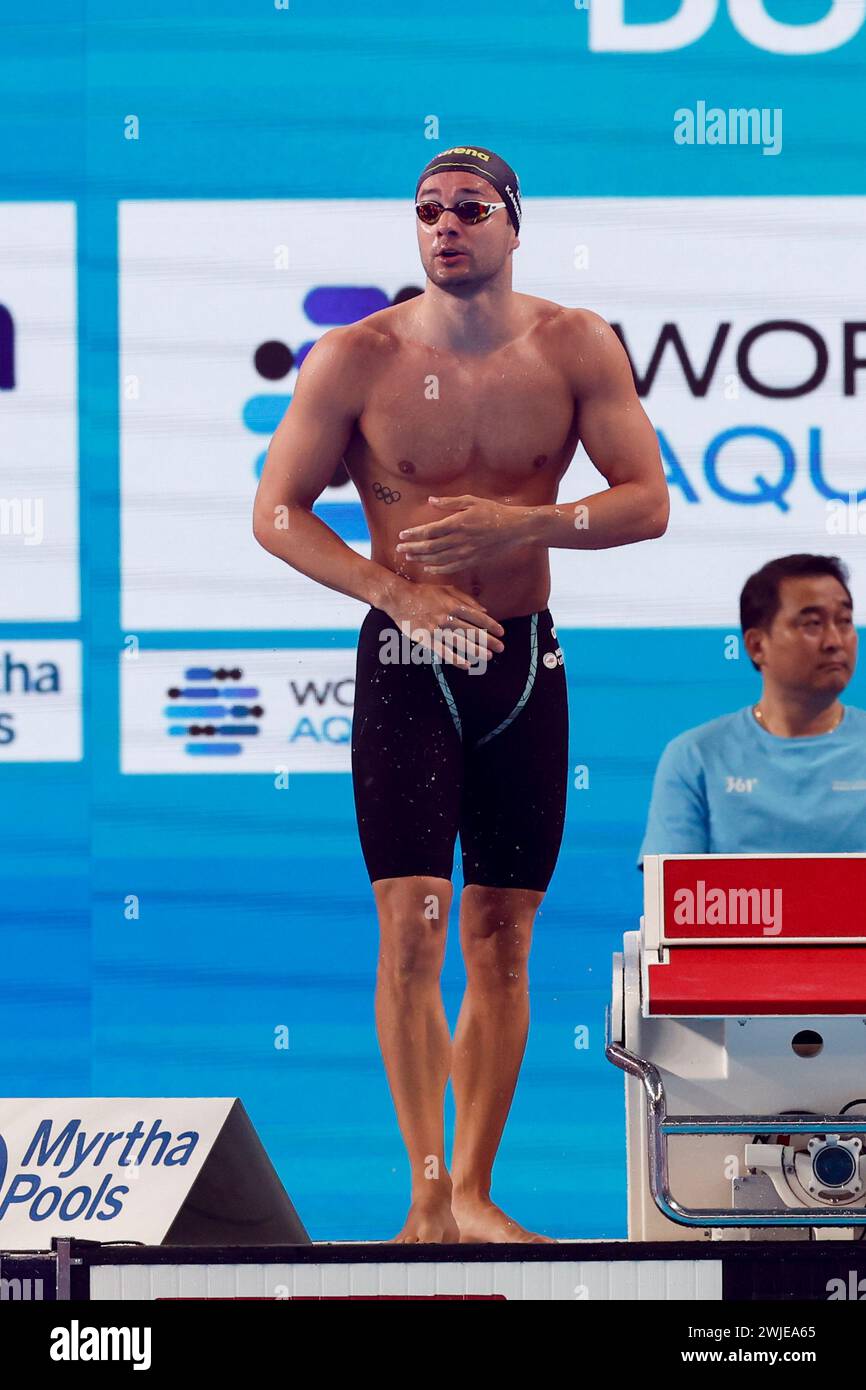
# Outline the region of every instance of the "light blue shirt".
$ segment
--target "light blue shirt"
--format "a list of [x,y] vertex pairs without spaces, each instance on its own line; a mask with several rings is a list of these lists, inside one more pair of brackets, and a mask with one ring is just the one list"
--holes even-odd
[[803,737],[784,737],[765,730],[748,707],[679,734],[665,748],[656,771],[646,829],[637,865],[646,853],[866,852],[866,710],[846,705],[841,723],[831,732]]

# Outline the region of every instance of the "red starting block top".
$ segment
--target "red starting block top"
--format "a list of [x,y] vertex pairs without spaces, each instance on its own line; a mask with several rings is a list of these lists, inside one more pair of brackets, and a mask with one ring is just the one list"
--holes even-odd
[[670,950],[669,964],[648,964],[650,1015],[729,1016],[821,1014],[826,1015],[866,1013],[866,946],[769,948],[757,946],[703,947],[680,947]]
[[745,855],[737,856],[647,856],[645,862],[645,910],[642,940],[646,987],[645,1010],[648,1015],[720,1016],[837,1014],[866,1014],[866,855]]

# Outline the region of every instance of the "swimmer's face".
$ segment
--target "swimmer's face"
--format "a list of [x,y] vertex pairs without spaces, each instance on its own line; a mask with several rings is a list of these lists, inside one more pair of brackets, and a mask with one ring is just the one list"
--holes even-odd
[[[491,279],[500,272],[519,242],[506,209],[502,208],[492,213],[487,219],[474,225],[463,223],[454,211],[443,212],[434,226],[427,225],[415,217],[421,261],[428,278],[439,287],[456,289],[475,287]],[[450,208],[464,200],[478,200],[489,203],[500,203],[504,201],[492,184],[479,176],[465,171],[432,172],[419,187],[417,201],[435,201]]]
[[837,695],[843,691],[853,676],[856,664],[858,639],[849,598],[843,586],[831,574],[784,578],[779,585],[780,606],[768,630],[753,628],[745,635],[747,649],[760,668],[765,681],[792,692],[825,692]]

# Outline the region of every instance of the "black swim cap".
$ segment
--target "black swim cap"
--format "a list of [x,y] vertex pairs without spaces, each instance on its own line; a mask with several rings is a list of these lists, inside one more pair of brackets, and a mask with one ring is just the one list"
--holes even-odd
[[440,170],[465,170],[483,177],[494,186],[505,204],[515,231],[519,232],[522,211],[519,181],[513,169],[494,152],[478,147],[453,147],[434,156],[425,167],[418,179],[415,192],[416,201],[421,183],[432,174]]

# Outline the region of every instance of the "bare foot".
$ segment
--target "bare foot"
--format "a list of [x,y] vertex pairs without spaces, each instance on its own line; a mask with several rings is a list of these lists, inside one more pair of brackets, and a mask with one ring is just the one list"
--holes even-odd
[[447,1198],[412,1202],[403,1229],[389,1243],[436,1243],[457,1244],[460,1239],[460,1232]]
[[557,1243],[553,1238],[531,1232],[506,1216],[504,1212],[489,1199],[453,1197],[452,1209],[459,1228],[461,1243]]

